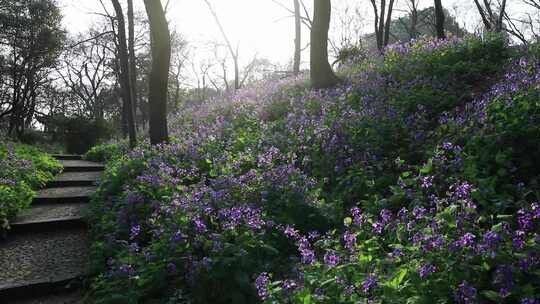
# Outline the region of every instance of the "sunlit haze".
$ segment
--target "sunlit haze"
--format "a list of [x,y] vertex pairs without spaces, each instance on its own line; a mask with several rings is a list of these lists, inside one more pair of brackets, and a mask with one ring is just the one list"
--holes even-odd
[[[239,44],[240,56],[240,61],[244,63],[249,62],[255,55],[261,58],[266,58],[275,63],[286,65],[292,60],[292,56],[294,44],[294,21],[291,14],[271,0],[210,0],[233,44]],[[222,38],[209,10],[204,0],[171,0],[168,11],[168,18],[170,23],[188,42],[192,50],[190,55],[195,58],[203,58],[213,56],[206,46],[210,42],[222,42]],[[98,0],[79,1],[75,0],[59,0],[63,10],[65,27],[71,32],[83,31],[92,21],[99,18],[94,13],[103,11]],[[334,24],[347,7],[358,8],[362,15],[364,25],[363,32],[369,32],[372,28],[372,13],[369,1],[349,0],[333,1],[333,18]],[[477,24],[478,19],[473,8],[473,4],[458,0],[444,1],[447,9],[457,16],[461,24],[465,27],[472,28]],[[404,3],[399,2],[394,16],[401,16],[404,12]],[[309,38],[309,33],[304,26],[303,46],[307,45]],[[426,7],[431,5],[433,1],[421,0],[420,7]],[[307,67],[307,60],[308,50],[305,50],[302,62],[303,66]],[[144,10],[142,1],[134,1],[138,10]],[[292,1],[278,0],[285,5],[292,8]],[[462,2],[457,10],[455,6],[457,2]],[[311,1],[305,1],[306,5],[312,6]],[[104,1],[105,5],[110,5],[109,1]]]

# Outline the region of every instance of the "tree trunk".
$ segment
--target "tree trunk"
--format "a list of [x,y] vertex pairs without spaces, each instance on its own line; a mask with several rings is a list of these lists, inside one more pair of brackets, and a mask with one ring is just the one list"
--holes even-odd
[[442,5],[441,0],[435,0],[434,6],[435,8],[435,20],[436,20],[435,24],[437,36],[440,39],[444,39],[446,38],[444,26],[445,18],[444,11]]
[[416,0],[412,0],[411,3],[411,9],[410,16],[411,20],[410,35],[410,39],[414,39],[418,38],[418,10],[416,6]]
[[126,116],[127,127],[129,136],[129,141],[130,147],[134,147],[136,144],[136,131],[134,122],[134,118],[132,93],[128,57],[129,59],[127,48],[126,39],[125,22],[121,5],[118,0],[111,0],[114,7],[118,24],[118,38],[120,69],[120,76],[121,86],[123,90],[124,100],[123,102],[124,112]]
[[[208,0],[205,0],[206,3],[217,24],[219,29],[233,59],[234,63],[234,69],[235,73],[234,78],[234,86],[237,91],[240,87],[239,62],[239,57],[238,44],[235,51],[228,37],[225,32],[224,28],[219,19],[216,12]],[[225,85],[228,86],[228,84]]]
[[331,15],[331,0],[314,0],[314,13],[313,22],[311,30],[311,56],[310,60],[311,70],[310,72],[312,87],[318,89],[331,87],[337,84],[339,80],[333,71],[328,61],[328,33]]
[[[239,70],[238,53],[238,49],[237,47],[235,55],[233,58],[234,64],[234,68],[235,74],[234,83],[235,91],[239,89],[240,89]],[[204,84],[203,87],[204,88],[205,88]]]
[[502,3],[501,3],[499,15],[496,22],[496,32],[502,32],[503,28],[503,23],[504,17],[506,13],[506,0],[502,0]]
[[150,26],[151,38],[152,65],[149,80],[149,95],[150,119],[149,123],[150,129],[150,138],[151,144],[159,144],[168,141],[167,110],[168,81],[171,52],[170,34],[164,10],[160,1],[152,0],[144,0]]
[[299,0],[294,0],[295,23],[295,49],[294,56],[293,71],[295,75],[298,75],[300,71],[301,55],[301,26],[300,5]]
[[389,41],[390,30],[391,20],[393,10],[394,0],[390,0],[388,8],[384,30],[384,42],[383,47],[385,47],[388,45]]
[[385,18],[386,2],[385,0],[381,0],[380,14],[379,19],[379,24],[378,33],[379,31],[378,37],[379,35],[378,47],[379,51],[382,51],[384,47],[384,40]]
[[128,29],[128,39],[129,61],[130,79],[131,93],[133,104],[133,108],[135,124],[137,128],[137,122],[136,115],[138,106],[137,89],[136,91],[137,82],[136,84],[137,75],[135,45],[134,20],[133,4],[133,0],[128,0],[127,3]]
[[492,28],[491,22],[490,21],[486,15],[486,13],[479,2],[477,1],[479,0],[474,0],[475,3],[477,7],[479,13],[486,29],[486,30],[490,31]]
[[376,0],[371,0],[372,8],[373,6],[374,18],[374,32],[375,34],[377,47],[379,51],[382,49],[382,38],[381,34],[382,34],[379,30],[379,22],[382,22],[379,20],[379,16],[376,2],[374,1]]

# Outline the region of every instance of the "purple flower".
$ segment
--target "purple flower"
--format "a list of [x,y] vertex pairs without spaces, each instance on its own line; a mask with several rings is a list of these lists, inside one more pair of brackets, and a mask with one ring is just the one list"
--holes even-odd
[[0,185],[13,186],[17,185],[16,184],[16,181],[11,179],[5,178],[0,178]]
[[532,215],[534,219],[540,219],[540,207],[538,203],[534,203],[532,204],[531,205]]
[[442,144],[442,148],[445,150],[449,151],[453,149],[453,144],[449,142],[446,142]]
[[495,274],[494,283],[496,283],[501,285],[503,286],[499,289],[499,293],[502,298],[503,298],[507,297],[510,293],[510,291],[514,285],[513,279],[514,275],[513,274],[514,272],[513,267],[506,265],[502,265],[497,267]]
[[317,239],[319,236],[319,232],[317,231],[310,231],[308,234],[308,239],[312,241]]
[[392,218],[392,213],[387,209],[383,209],[380,211],[380,215],[381,221],[384,225],[385,224],[390,222]]
[[532,229],[533,228],[533,224],[532,219],[533,221],[533,216],[531,213],[524,209],[520,209],[517,213],[518,217],[518,224],[520,229],[524,231],[528,231]]
[[461,248],[469,247],[473,245],[476,238],[477,237],[473,234],[468,232],[469,233],[465,233],[458,241],[457,240],[454,244],[456,247]]
[[297,230],[293,227],[289,225],[285,228],[284,233],[288,238],[295,239],[299,237],[299,234]]
[[301,257],[302,263],[307,264],[313,264],[315,261],[315,252],[311,249],[311,245],[306,237],[301,237],[298,241],[298,249],[300,253]]
[[194,220],[196,231],[201,234],[206,232],[207,230],[206,224],[199,218],[198,218]]
[[404,254],[402,250],[403,249],[398,248],[394,248],[392,252],[388,254],[392,258],[396,258],[404,256]]
[[292,280],[284,280],[282,285],[284,290],[289,290],[294,289],[298,286],[297,285],[296,281]]
[[401,218],[402,221],[406,221],[408,216],[408,211],[405,207],[401,208],[398,212],[398,214],[397,214],[399,218]]
[[133,240],[138,237],[141,231],[141,226],[139,225],[135,225],[131,227],[130,232],[130,239]]
[[434,273],[436,272],[436,268],[434,265],[430,264],[425,264],[420,267],[419,267],[418,271],[421,278],[424,279],[432,273]]
[[345,248],[347,248],[349,250],[353,250],[355,246],[357,239],[357,235],[354,233],[348,230],[344,232],[343,239],[345,243]]
[[361,209],[357,207],[353,207],[351,210],[351,214],[353,218],[353,222],[356,226],[360,226],[364,224],[367,220],[366,216],[362,213]]
[[535,299],[531,298],[523,298],[520,303],[523,304],[540,304],[540,300]]
[[172,275],[178,274],[177,273],[177,268],[175,264],[171,262],[167,264],[167,272]]
[[483,238],[485,245],[491,248],[493,248],[497,246],[497,245],[501,240],[501,238],[499,234],[493,231],[487,231],[483,236]]
[[268,294],[267,287],[270,281],[270,279],[267,273],[263,272],[256,278],[255,282],[255,286],[257,290],[259,298],[264,301],[268,298]]
[[499,289],[499,294],[501,298],[505,298],[509,296],[510,295],[510,291],[507,287],[503,287]]
[[122,264],[119,268],[119,274],[127,276],[131,276],[133,275],[135,271],[131,265],[127,264]]
[[324,257],[324,261],[326,265],[330,267],[334,267],[338,265],[340,261],[340,260],[339,256],[332,252],[327,252]]
[[126,203],[129,205],[131,205],[142,202],[144,201],[144,197],[141,193],[132,191],[131,191],[127,193],[126,199]]
[[171,243],[176,244],[180,242],[184,239],[184,236],[180,231],[176,231],[172,237],[171,238]]
[[376,234],[382,234],[382,233],[384,226],[382,223],[377,221],[372,224],[372,231]]
[[427,212],[426,208],[422,207],[415,207],[412,212],[413,215],[416,220],[420,220],[424,217]]
[[458,286],[458,290],[456,291],[455,298],[458,303],[467,304],[471,304],[476,303],[477,289],[470,285],[465,281],[464,281]]
[[452,186],[452,187],[454,191],[454,197],[457,199],[465,200],[469,200],[472,189],[472,185],[467,182],[463,182],[463,183],[455,185]]
[[518,250],[520,250],[524,248],[526,244],[525,239],[525,232],[521,230],[516,230],[512,238],[512,243],[514,248]]
[[131,254],[135,254],[139,252],[139,247],[137,243],[133,243],[129,244],[129,251]]
[[375,275],[370,274],[362,283],[362,288],[363,292],[368,293],[378,287],[378,283],[377,279]]
[[425,189],[430,188],[432,185],[433,187],[433,181],[434,177],[432,176],[421,177],[422,184],[421,182],[421,187]]

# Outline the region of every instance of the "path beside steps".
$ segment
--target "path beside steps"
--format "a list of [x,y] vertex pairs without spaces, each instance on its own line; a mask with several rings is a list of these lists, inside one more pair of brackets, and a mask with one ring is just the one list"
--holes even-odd
[[78,155],[57,155],[54,157],[61,161],[64,167],[64,172],[40,191],[33,201],[30,209],[22,213],[11,222],[12,228],[5,240],[0,240],[0,303],[29,304],[70,304],[81,303],[83,297],[79,293],[80,279],[85,273],[88,251],[87,229],[83,216],[90,197],[95,191],[104,168],[102,164],[84,161]]

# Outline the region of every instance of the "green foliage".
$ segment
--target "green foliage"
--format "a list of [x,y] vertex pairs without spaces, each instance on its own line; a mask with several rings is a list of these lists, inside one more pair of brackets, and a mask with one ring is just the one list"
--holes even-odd
[[48,121],[48,125],[56,130],[56,134],[62,134],[65,141],[66,151],[71,154],[83,154],[100,142],[110,139],[113,133],[113,129],[109,122],[102,120],[94,120],[81,117],[69,117],[61,116],[52,118]]
[[26,145],[11,143],[0,143],[0,233],[5,233],[9,228],[9,220],[18,214],[17,213],[29,206],[35,194],[34,190],[44,186],[48,181],[52,180],[55,175],[61,172],[62,168],[61,164],[57,161],[33,147]]
[[100,162],[107,162],[115,160],[122,157],[126,153],[128,152],[128,146],[127,142],[124,141],[116,143],[108,143],[102,144],[92,147],[89,151],[84,154],[84,159],[91,161]]
[[[410,13],[402,17],[397,18],[391,22],[391,37],[390,42],[407,41],[411,39],[416,39],[422,37],[437,37],[434,26],[435,22],[435,17],[434,6],[417,11],[416,28],[413,28],[413,24],[412,17]],[[467,32],[465,29],[461,28],[455,17],[448,11],[444,8],[445,20],[444,27],[446,32],[452,36],[463,37]]]
[[540,290],[529,283],[538,279],[538,239],[540,207],[534,203],[540,190],[538,164],[538,63],[533,51],[511,50],[502,38],[495,36],[479,39],[437,41],[425,40],[390,48],[382,59],[363,60],[348,72],[348,82],[331,90],[309,91],[299,85],[272,84],[240,92],[231,99],[186,110],[172,119],[171,132],[175,137],[170,144],[155,146],[143,145],[128,153],[119,151],[117,146],[99,146],[89,154],[98,159],[112,159],[93,206],[93,270],[91,294],[99,303],[138,303],[142,302],[185,303],[448,303],[494,302],[513,303],[539,296]]

